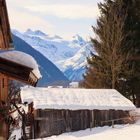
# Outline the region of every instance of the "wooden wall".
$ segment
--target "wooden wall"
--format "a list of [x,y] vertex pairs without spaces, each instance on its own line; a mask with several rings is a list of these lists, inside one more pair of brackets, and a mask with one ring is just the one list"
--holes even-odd
[[[83,130],[87,128],[91,128],[99,126],[109,125],[113,125],[111,121],[108,122],[108,120],[117,119],[120,118],[129,117],[129,113],[128,111],[114,110],[78,110],[74,111],[66,110],[36,110],[35,113],[34,125],[32,127],[32,138],[39,138],[47,137],[53,135],[58,135],[64,132],[68,132],[80,130]],[[128,123],[128,121],[120,120],[115,120],[113,124],[117,124]]]
[[0,0],[0,50],[3,49],[10,49],[11,47],[12,40],[11,35],[9,22],[8,15],[7,11],[6,2],[5,0]]
[[[2,105],[3,107],[3,103],[6,102],[8,94],[8,78],[4,75],[0,73],[0,109]],[[1,114],[0,116],[0,140],[6,140],[7,138],[8,132],[8,128],[7,130],[8,127],[5,123],[4,119],[3,121]]]
[[8,77],[0,73],[0,100],[5,101],[7,100],[8,92]]
[[[12,39],[11,35],[9,22],[7,10],[6,4],[6,0],[0,0],[0,51],[2,50],[6,50],[11,49],[12,45]],[[7,77],[0,73],[0,110],[2,105],[3,107],[3,103],[7,100],[8,92],[8,79]],[[2,116],[0,116],[0,140],[6,140],[8,135],[8,126],[6,125],[4,120],[2,120]]]

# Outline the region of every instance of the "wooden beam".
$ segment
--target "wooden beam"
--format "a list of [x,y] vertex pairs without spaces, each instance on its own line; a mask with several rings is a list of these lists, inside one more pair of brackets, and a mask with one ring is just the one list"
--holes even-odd
[[28,67],[14,62],[3,58],[0,58],[0,72],[8,76],[9,78],[17,80],[31,85],[36,86],[36,84],[38,80],[36,76],[34,75],[32,71],[33,69]]

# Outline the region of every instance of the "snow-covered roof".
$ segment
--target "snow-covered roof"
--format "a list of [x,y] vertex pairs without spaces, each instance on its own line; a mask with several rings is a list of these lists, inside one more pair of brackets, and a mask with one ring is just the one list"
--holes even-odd
[[41,78],[41,75],[39,70],[38,65],[34,58],[28,54],[18,51],[12,50],[10,51],[1,51],[0,53],[0,57],[5,59],[8,60],[12,61],[17,63],[28,67],[33,69],[32,73],[33,72],[37,77],[37,78]]
[[132,103],[131,101],[130,101],[119,93],[119,92],[113,89],[84,89],[56,88],[37,88],[29,87],[25,87],[21,89],[21,96],[22,102],[33,102],[35,110],[36,109],[64,109],[75,110],[86,109],[91,110],[95,109],[104,110],[112,109],[119,110],[131,110],[135,109],[135,107]]

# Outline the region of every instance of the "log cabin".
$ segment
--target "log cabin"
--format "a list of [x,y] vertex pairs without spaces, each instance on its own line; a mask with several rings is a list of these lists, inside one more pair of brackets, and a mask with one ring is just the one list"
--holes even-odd
[[54,135],[58,135],[65,132],[69,132],[87,129],[87,128],[91,128],[100,126],[109,125],[119,124],[132,123],[133,120],[129,113],[130,111],[135,109],[133,103],[126,98],[117,91],[113,89],[81,89],[75,88],[77,89],[67,88],[42,88],[24,87],[21,91],[21,97],[22,103],[28,102],[30,110],[33,110],[33,123],[31,123],[30,136],[29,138],[42,138]]
[[[15,80],[20,81],[27,84],[34,86],[36,86],[36,84],[39,78],[39,71],[33,67],[31,67],[33,64],[37,66],[38,67],[35,60],[30,56],[24,53],[15,51],[13,50],[12,39],[10,30],[10,26],[9,22],[7,9],[6,2],[5,0],[0,0],[0,109],[2,109],[3,105],[6,104],[7,99],[8,95],[8,90],[9,80]],[[8,138],[8,127],[4,120],[3,116],[0,113],[0,140],[7,140]],[[26,62],[25,64],[24,59],[25,57],[27,62]],[[27,61],[28,58],[29,60]],[[28,61],[28,63],[28,66],[27,63]]]

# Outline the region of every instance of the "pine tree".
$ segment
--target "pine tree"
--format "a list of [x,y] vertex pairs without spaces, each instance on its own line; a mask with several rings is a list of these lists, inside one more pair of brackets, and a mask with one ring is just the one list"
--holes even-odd
[[86,74],[84,76],[84,80],[81,85],[87,88],[114,88],[118,90],[126,96],[129,97],[131,95],[140,99],[140,70],[140,38],[139,40],[140,34],[140,0],[105,0],[105,2],[99,4],[99,7],[101,14],[97,21],[97,26],[92,28],[95,34],[96,34],[96,38],[91,38],[92,43],[95,50],[96,50],[97,54],[92,54],[90,58],[88,58],[88,65]]
[[[98,5],[101,13],[101,16],[98,18],[96,27],[93,27],[93,30],[97,37],[95,38],[91,38],[92,43],[95,50],[96,50],[97,54],[92,54],[90,58],[88,58],[88,62],[89,66],[87,69],[87,73],[84,75],[84,79],[83,83],[84,87],[91,88],[117,88],[117,84],[118,80],[119,79],[122,72],[124,63],[126,58],[126,55],[122,52],[123,42],[124,37],[123,34],[124,27],[126,16],[126,11],[122,6],[122,1],[116,1],[106,0],[105,3],[101,3]],[[91,80],[93,84],[89,86]]]
[[[130,76],[129,74],[126,79],[127,79],[126,83],[125,84],[126,88],[126,92],[127,92],[134,97],[133,98],[134,100],[136,96],[138,100],[139,98],[140,100],[140,92],[139,94],[140,88],[140,38],[139,40],[140,34],[140,1],[138,0],[131,0],[127,1],[125,0],[124,3],[124,4],[129,5],[128,8],[127,13],[127,17],[125,23],[125,27],[124,34],[128,34],[125,36],[124,45],[124,51],[126,52],[130,52],[131,55],[129,61],[127,63],[129,64],[129,68],[133,70]],[[138,106],[140,106],[140,101],[139,99]]]

